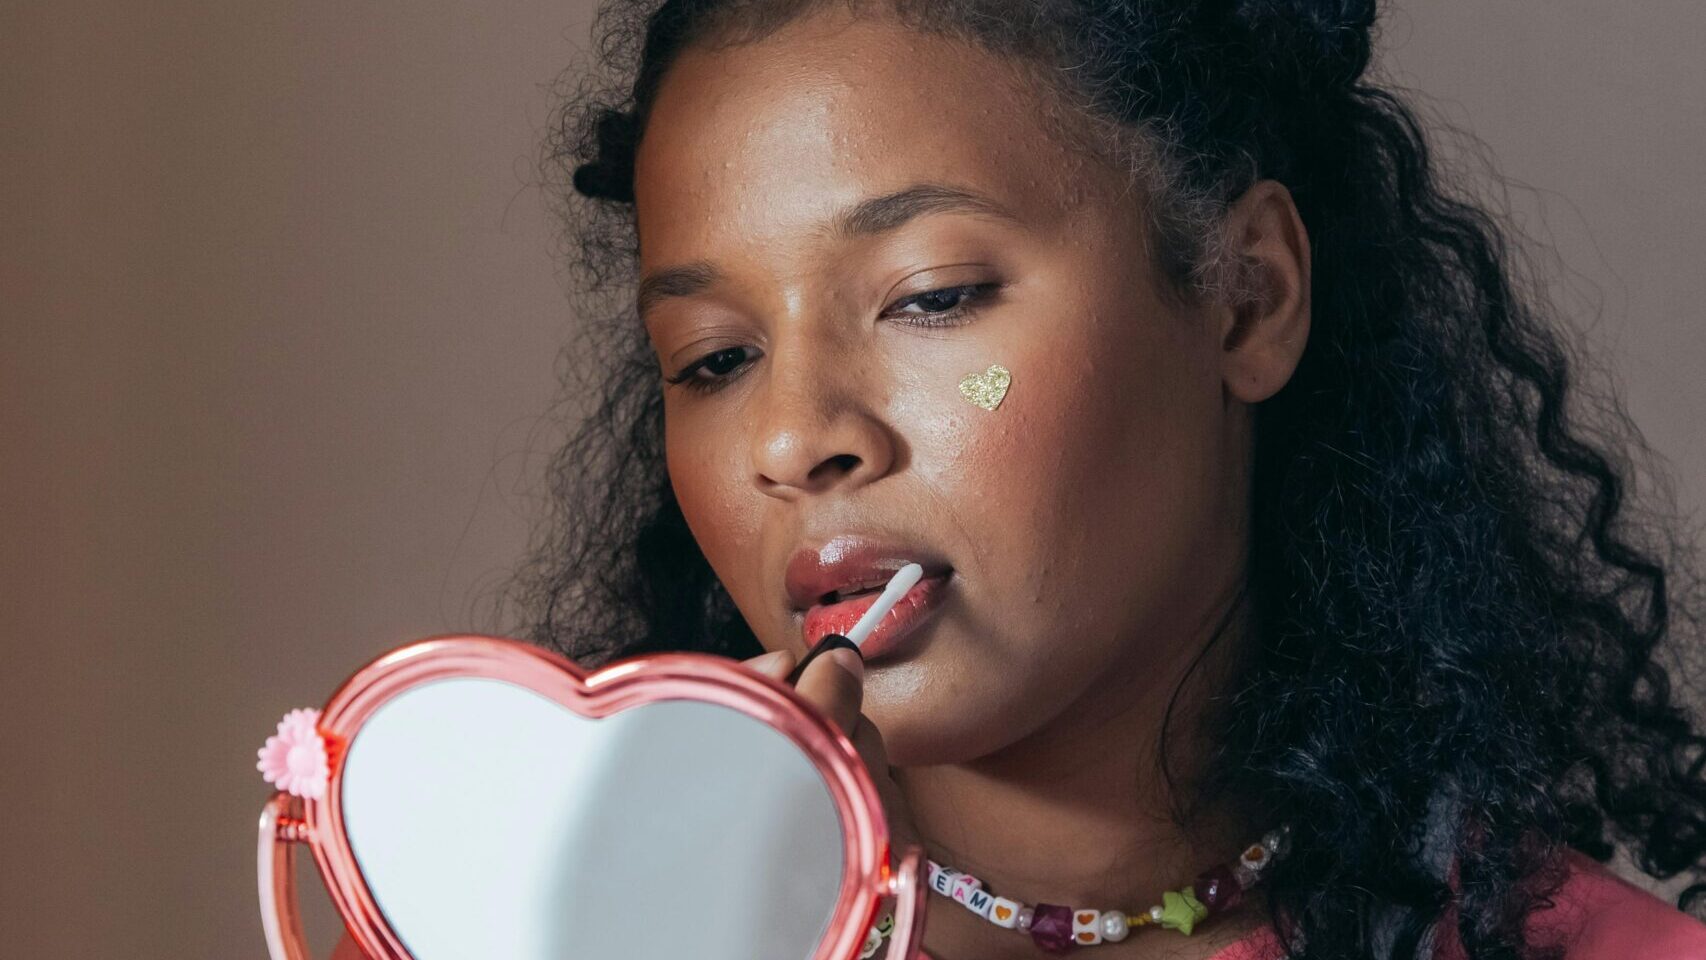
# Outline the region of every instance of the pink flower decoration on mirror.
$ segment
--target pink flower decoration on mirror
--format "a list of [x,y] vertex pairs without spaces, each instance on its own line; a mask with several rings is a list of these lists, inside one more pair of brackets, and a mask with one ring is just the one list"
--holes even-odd
[[266,781],[295,796],[318,800],[324,797],[329,777],[329,762],[324,742],[317,729],[320,710],[300,707],[289,712],[278,723],[276,734],[267,738],[263,747],[259,749],[257,767]]

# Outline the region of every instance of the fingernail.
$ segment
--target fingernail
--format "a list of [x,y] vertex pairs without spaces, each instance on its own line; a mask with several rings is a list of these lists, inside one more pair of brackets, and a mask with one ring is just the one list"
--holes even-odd
[[843,647],[829,651],[827,656],[834,658],[841,667],[851,673],[854,677],[862,680],[864,673],[864,661],[857,651]]
[[788,651],[772,651],[756,658],[749,662],[748,666],[760,672],[773,672],[782,661]]

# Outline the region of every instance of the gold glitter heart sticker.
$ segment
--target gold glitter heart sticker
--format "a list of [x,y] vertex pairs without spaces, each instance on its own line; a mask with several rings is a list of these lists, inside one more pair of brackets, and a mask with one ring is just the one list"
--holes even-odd
[[986,410],[994,410],[1002,401],[1011,382],[1011,372],[999,364],[991,364],[984,372],[966,375],[959,383],[960,393],[968,400]]

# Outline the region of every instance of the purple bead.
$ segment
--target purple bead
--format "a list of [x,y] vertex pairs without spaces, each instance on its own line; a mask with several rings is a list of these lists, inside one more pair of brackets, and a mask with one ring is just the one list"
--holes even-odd
[[1052,953],[1064,953],[1074,945],[1072,926],[1072,908],[1060,905],[1039,903],[1034,906],[1034,913],[1030,931],[1034,941],[1044,951]]
[[1237,905],[1241,898],[1242,888],[1231,869],[1223,864],[1212,868],[1198,876],[1193,886],[1193,891],[1198,901],[1206,907],[1211,915],[1220,913]]

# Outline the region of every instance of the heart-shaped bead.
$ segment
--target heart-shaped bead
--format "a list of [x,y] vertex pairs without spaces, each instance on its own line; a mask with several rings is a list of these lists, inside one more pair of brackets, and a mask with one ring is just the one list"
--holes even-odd
[[991,364],[986,370],[965,376],[959,383],[959,391],[965,398],[983,409],[992,411],[1002,402],[1011,382],[1011,372],[999,364]]

